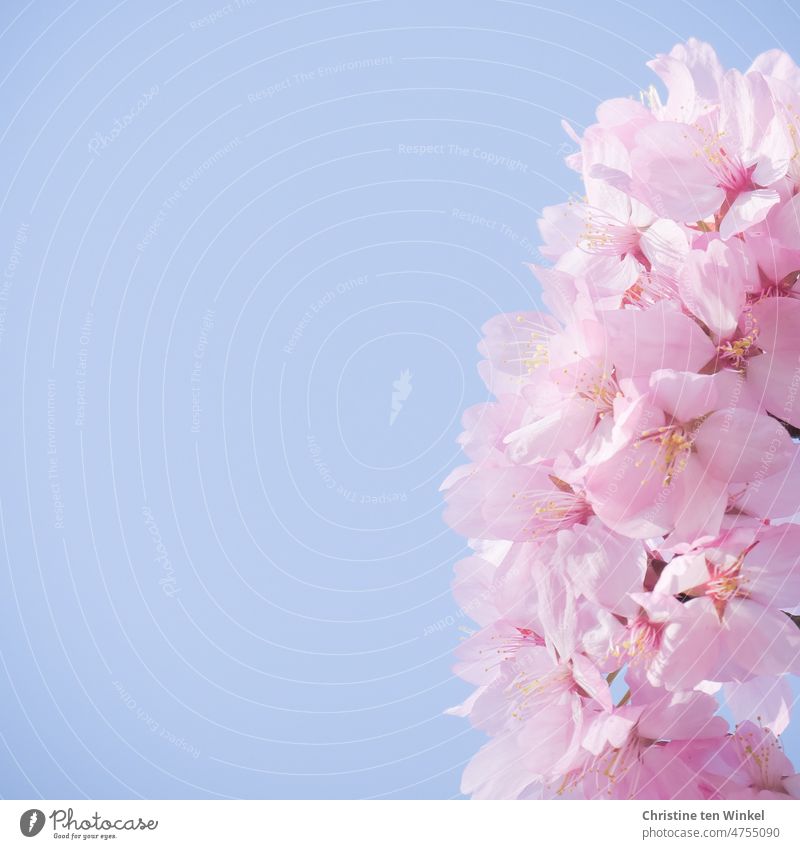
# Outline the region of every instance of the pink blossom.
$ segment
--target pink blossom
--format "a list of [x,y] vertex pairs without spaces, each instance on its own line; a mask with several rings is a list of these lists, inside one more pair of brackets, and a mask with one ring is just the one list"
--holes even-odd
[[586,473],[586,496],[594,511],[608,526],[625,535],[642,538],[673,533],[690,542],[704,535],[714,535],[719,531],[731,486],[776,473],[795,454],[789,435],[773,418],[752,409],[734,406],[736,386],[725,374],[708,375],[661,369],[653,371],[635,412],[633,427],[630,415],[618,423],[628,437],[616,440],[618,450],[603,455]]
[[[580,135],[563,123],[576,148],[566,159],[584,182],[582,198],[544,209],[539,225],[546,264],[531,265],[547,310],[502,314],[485,323],[479,372],[497,400],[468,409],[459,441],[470,463],[454,470],[443,484],[446,522],[469,539],[473,554],[457,563],[453,591],[462,613],[477,624],[458,648],[455,672],[475,688],[462,705],[452,709],[490,737],[463,772],[462,791],[476,798],[790,799],[800,797],[800,780],[777,739],[792,722],[788,676],[800,673],[800,444],[800,147],[800,68],[782,51],[765,52],[745,73],[724,69],[710,45],[692,39],[649,63],[668,90],[665,100],[652,87],[640,101],[620,97],[599,105],[595,121]],[[735,725],[717,715],[723,702]]]
[[720,744],[716,742],[712,745],[700,745],[690,755],[693,762],[702,772],[707,797],[722,799],[800,799],[800,779],[772,732],[751,722],[744,722]]
[[715,544],[675,558],[665,567],[656,586],[656,592],[685,598],[685,616],[670,625],[665,632],[666,659],[660,672],[661,680],[668,689],[689,689],[705,679],[731,681],[755,675],[780,675],[785,672],[800,672],[800,632],[781,610],[800,596],[800,568],[796,555],[800,541],[800,526],[785,525],[765,529],[756,534],[732,530]]

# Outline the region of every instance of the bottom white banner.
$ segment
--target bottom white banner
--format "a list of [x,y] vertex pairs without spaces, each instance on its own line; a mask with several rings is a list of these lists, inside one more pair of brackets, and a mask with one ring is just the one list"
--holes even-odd
[[0,801],[0,846],[36,846],[29,841],[69,843],[92,841],[120,847],[267,847],[381,847],[455,846],[460,847],[557,847],[590,846],[594,849],[680,846],[684,847],[745,846],[767,849],[800,845],[800,807],[790,802],[621,802],[617,801],[577,802],[332,801],[85,801],[20,801]]

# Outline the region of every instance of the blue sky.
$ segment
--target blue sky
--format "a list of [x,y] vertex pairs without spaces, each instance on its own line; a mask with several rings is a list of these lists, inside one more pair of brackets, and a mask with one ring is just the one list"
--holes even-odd
[[[464,763],[482,742],[463,721],[441,714],[469,690],[451,675],[452,652],[469,626],[449,595],[451,568],[464,543],[442,525],[438,483],[459,460],[455,444],[462,409],[487,397],[476,373],[478,330],[489,315],[537,303],[537,288],[523,265],[536,257],[538,212],[578,188],[561,159],[570,147],[559,120],[584,127],[603,98],[635,95],[654,80],[644,61],[692,34],[712,41],[726,65],[746,66],[760,50],[797,43],[798,15],[787,3],[459,2],[154,2],[5,2],[0,12],[2,148],[0,335],[4,459],[0,503],[4,545],[0,570],[0,793],[7,797],[455,797]],[[786,746],[797,758],[800,739],[793,731]]]

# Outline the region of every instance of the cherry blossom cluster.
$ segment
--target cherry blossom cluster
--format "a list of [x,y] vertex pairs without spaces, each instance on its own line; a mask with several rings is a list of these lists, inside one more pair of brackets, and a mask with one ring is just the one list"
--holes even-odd
[[746,73],[723,69],[710,45],[691,40],[648,63],[664,83],[665,96],[653,88],[639,99],[607,100],[582,136],[564,124],[576,147],[566,163],[582,176],[584,196],[542,211],[542,263],[532,266],[547,310],[498,315],[483,327],[481,375],[496,400],[467,410],[460,443],[469,461],[444,482],[447,522],[468,539],[474,554],[456,565],[454,593],[463,610],[480,626],[459,646],[456,673],[476,688],[454,714],[467,717],[490,738],[465,769],[461,790],[477,798],[755,799],[800,797],[800,778],[778,742],[790,719],[790,678],[800,667],[800,422],[800,70],[785,52],[771,51],[758,57]]

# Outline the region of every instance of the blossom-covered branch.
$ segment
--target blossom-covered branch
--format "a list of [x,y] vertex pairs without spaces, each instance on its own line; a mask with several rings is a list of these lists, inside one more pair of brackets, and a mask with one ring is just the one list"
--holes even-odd
[[[790,720],[791,695],[786,676],[800,672],[800,524],[800,448],[793,439],[800,430],[800,70],[784,52],[760,55],[746,73],[723,69],[711,47],[693,39],[649,63],[667,87],[665,102],[653,87],[641,100],[617,99],[600,104],[595,122],[580,136],[565,124],[577,147],[567,163],[583,177],[584,197],[544,210],[540,224],[546,265],[532,266],[549,312],[526,311],[494,317],[484,326],[482,377],[497,400],[466,411],[461,442],[470,462],[445,480],[447,522],[469,539],[475,554],[457,565],[454,593],[479,627],[458,649],[457,673],[476,688],[455,714],[465,715],[491,738],[465,770],[462,790],[478,798],[800,798],[800,779],[777,741]],[[718,714],[721,700],[735,725]]]

